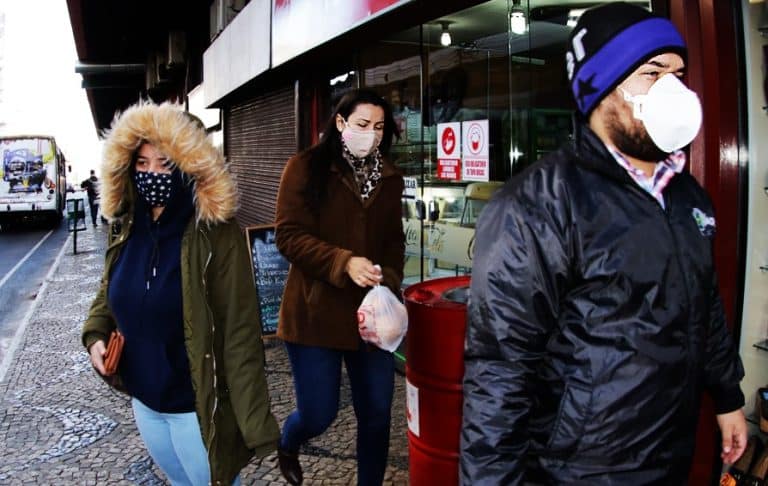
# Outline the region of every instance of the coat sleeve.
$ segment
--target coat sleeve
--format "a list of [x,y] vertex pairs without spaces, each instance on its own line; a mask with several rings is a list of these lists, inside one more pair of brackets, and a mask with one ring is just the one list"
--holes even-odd
[[222,234],[216,239],[215,256],[211,266],[210,282],[211,292],[208,298],[219,334],[223,340],[223,362],[229,396],[238,426],[248,448],[256,450],[257,454],[265,455],[276,448],[279,435],[278,425],[270,410],[270,401],[264,367],[265,359],[260,326],[258,303],[244,236],[234,221],[221,226]]
[[[404,276],[405,242],[405,235],[403,230],[402,217],[402,211],[399,197],[397,203],[392,205],[392,211],[389,215],[387,228],[382,236],[386,239],[383,261],[379,264],[382,266],[383,282],[395,295],[401,296],[400,288]],[[397,179],[399,186],[398,194],[402,194],[403,190],[403,180],[401,176]]]
[[728,330],[721,298],[719,293],[717,276],[714,272],[710,288],[710,319],[706,347],[706,357],[704,367],[704,382],[714,402],[716,414],[734,411],[744,406],[745,400],[739,385],[744,376],[743,366],[731,334]]
[[291,263],[296,265],[304,273],[315,279],[323,280],[342,289],[348,282],[345,270],[348,260],[353,256],[351,251],[331,244],[317,237],[310,231],[314,217],[309,210],[303,193],[308,175],[308,163],[305,157],[297,156],[289,160],[283,173],[279,188],[276,207],[276,245],[279,250]]
[[527,199],[505,187],[484,209],[477,224],[470,298],[466,332],[463,419],[460,446],[460,480],[463,485],[488,484],[521,485],[526,468],[525,458],[529,445],[528,421],[534,400],[531,392],[536,376],[536,371],[543,358],[547,341],[558,320],[560,300],[569,266],[568,245],[565,240],[563,226],[555,223],[553,214],[544,210],[533,193]]
[[82,330],[81,339],[84,346],[88,349],[94,343],[99,340],[103,340],[106,345],[110,334],[116,327],[116,323],[107,302],[107,295],[108,269],[105,264],[99,289],[91,305],[88,316],[85,322]]

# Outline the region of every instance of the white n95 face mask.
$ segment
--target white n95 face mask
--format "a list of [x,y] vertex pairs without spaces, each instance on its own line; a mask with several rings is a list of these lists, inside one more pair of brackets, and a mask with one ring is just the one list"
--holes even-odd
[[632,95],[620,88],[625,100],[633,104],[633,116],[637,119],[642,121],[650,137],[657,147],[664,152],[669,153],[682,148],[689,144],[697,135],[702,123],[702,110],[700,101],[696,93],[686,87],[674,74],[668,73],[659,78],[650,88],[647,94]]

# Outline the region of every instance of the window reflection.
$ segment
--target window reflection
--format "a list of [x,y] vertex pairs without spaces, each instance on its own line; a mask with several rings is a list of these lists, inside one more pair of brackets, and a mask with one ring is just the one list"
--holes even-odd
[[[406,282],[471,272],[471,257],[467,260],[466,249],[451,247],[465,245],[471,239],[477,218],[486,202],[505,180],[560,146],[572,136],[574,106],[563,63],[567,39],[573,26],[585,9],[599,2],[535,0],[492,0],[389,36],[361,53],[360,85],[374,89],[391,103],[403,137],[393,145],[392,160],[403,170],[410,188],[403,199],[403,220],[408,236]],[[462,178],[447,178],[438,170],[437,147],[437,124],[488,119],[488,181],[469,181]],[[445,31],[450,33],[451,45],[445,45]],[[649,9],[649,2],[633,2]]]

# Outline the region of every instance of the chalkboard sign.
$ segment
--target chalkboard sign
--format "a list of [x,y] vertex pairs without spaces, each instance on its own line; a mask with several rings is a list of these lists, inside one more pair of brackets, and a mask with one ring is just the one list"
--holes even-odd
[[277,329],[281,299],[289,269],[289,263],[278,250],[275,244],[275,227],[270,225],[246,227],[246,234],[252,262],[254,279],[258,297],[261,317],[262,334],[267,335],[276,333]]

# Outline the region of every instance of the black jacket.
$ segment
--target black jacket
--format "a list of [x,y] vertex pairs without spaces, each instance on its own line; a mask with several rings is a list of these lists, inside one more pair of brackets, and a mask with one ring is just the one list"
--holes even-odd
[[637,185],[588,127],[581,127],[576,142],[551,154],[506,184],[482,212],[477,227],[465,354],[464,400],[460,470],[463,485],[505,485],[521,483],[523,475],[539,470],[545,482],[556,484],[684,484],[692,458],[701,392],[705,389],[712,395],[717,413],[736,410],[745,404],[739,385],[744,369],[725,323],[712,257],[713,209],[705,192],[686,171],[673,177],[664,191],[666,209]]
[[83,181],[80,186],[82,189],[86,189],[88,198],[91,203],[95,201],[99,196],[98,184],[99,182],[95,176],[91,176],[91,177]]

